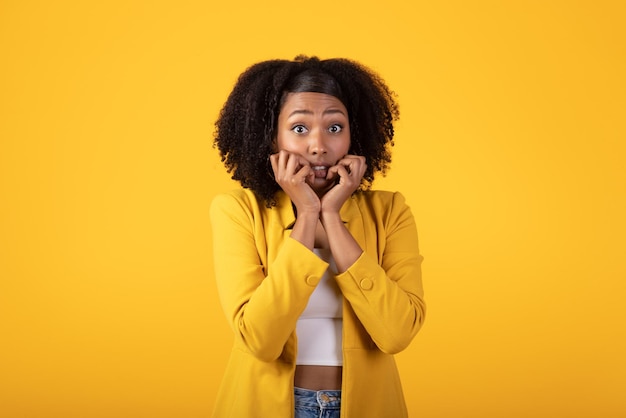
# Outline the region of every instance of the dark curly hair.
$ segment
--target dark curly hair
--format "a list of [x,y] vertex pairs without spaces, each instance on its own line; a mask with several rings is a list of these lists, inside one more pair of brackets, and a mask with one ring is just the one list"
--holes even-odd
[[294,60],[270,60],[254,64],[240,75],[215,124],[214,146],[218,148],[222,161],[234,180],[239,181],[244,188],[248,188],[265,201],[268,207],[275,205],[274,195],[280,188],[274,179],[268,158],[273,152],[273,146],[277,133],[278,116],[287,94],[297,92],[311,92],[328,94],[338,98],[347,109],[350,127],[351,141],[349,153],[366,157],[367,166],[360,189],[369,189],[377,172],[384,174],[391,161],[391,148],[393,144],[394,129],[393,124],[399,117],[399,111],[395,99],[395,94],[375,72],[354,61],[344,58],[321,60],[316,57],[297,56]]

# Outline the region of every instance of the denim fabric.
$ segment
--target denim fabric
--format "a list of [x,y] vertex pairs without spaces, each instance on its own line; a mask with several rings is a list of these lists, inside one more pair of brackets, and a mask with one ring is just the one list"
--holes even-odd
[[295,410],[295,418],[339,418],[341,405],[341,390],[327,390],[317,391],[304,389],[296,387],[294,388]]

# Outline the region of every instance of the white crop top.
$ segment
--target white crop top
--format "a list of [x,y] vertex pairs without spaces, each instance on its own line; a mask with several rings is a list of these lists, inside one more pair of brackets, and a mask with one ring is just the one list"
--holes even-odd
[[307,305],[297,322],[296,331],[298,345],[296,365],[310,365],[341,366],[343,362],[342,351],[342,317],[343,297],[334,279],[337,269],[329,249],[321,249],[315,248],[314,252],[321,258],[328,263],[329,267],[311,295]]

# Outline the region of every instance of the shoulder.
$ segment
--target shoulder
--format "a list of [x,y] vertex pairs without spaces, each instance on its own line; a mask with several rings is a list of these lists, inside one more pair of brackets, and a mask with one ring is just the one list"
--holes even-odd
[[395,206],[402,206],[406,205],[406,200],[402,193],[397,191],[373,190],[369,190],[356,193],[353,196],[359,206],[372,206],[380,209],[387,208],[392,208]]
[[242,189],[236,189],[214,196],[211,203],[211,214],[224,213],[232,215],[236,213],[246,212],[251,213],[260,211],[265,207],[264,203],[250,190],[241,188]]
[[212,201],[212,204],[219,204],[230,201],[247,202],[251,202],[257,200],[257,199],[253,192],[248,189],[243,188],[239,188],[215,195]]
[[404,196],[401,192],[393,191],[369,190],[356,193],[353,197],[362,215],[378,223],[388,225],[413,219],[412,212]]

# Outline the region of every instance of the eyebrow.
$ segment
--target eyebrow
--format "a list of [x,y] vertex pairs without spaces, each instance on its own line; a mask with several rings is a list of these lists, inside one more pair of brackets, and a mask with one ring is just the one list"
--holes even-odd
[[[292,116],[300,114],[311,115],[315,113],[310,110],[302,109],[296,109],[288,115],[288,118],[291,118]],[[331,108],[326,110],[322,113],[323,115],[332,114],[341,114],[345,116],[345,114],[342,110],[338,109]]]

